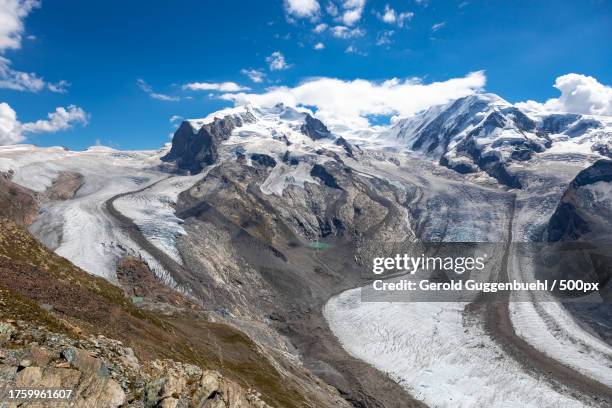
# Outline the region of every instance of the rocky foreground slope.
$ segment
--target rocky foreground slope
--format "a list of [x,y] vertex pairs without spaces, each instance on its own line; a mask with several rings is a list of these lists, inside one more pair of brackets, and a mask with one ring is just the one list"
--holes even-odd
[[[0,218],[0,367],[0,379],[5,386],[27,388],[59,387],[73,389],[73,399],[68,402],[48,401],[36,406],[75,406],[89,407],[150,406],[171,407],[204,406],[229,407],[303,406],[310,403],[319,406],[335,406],[333,392],[297,383],[309,381],[300,374],[290,374],[277,368],[274,362],[241,332],[226,325],[212,322],[199,306],[161,284],[144,263],[138,258],[125,258],[120,265],[122,289],[79,269],[66,260],[52,253],[33,238],[25,229],[6,218]],[[17,194],[1,189],[3,199],[0,203],[5,215],[15,215],[12,209],[19,209],[17,221],[21,222],[40,198],[25,188]]]

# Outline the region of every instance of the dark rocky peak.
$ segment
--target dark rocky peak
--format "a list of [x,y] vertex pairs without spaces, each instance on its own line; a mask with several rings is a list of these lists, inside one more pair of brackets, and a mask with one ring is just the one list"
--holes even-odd
[[[342,137],[338,137],[338,139],[336,139],[335,144],[343,147],[349,157],[354,158],[354,151],[355,147],[350,144],[347,140]],[[359,149],[359,146],[355,148]]]
[[612,209],[605,202],[598,201],[588,187],[599,182],[612,183],[612,160],[599,160],[589,167],[581,171],[570,184],[549,221],[547,228],[547,238],[549,242],[581,240],[585,238],[605,242],[609,242],[612,238],[611,234],[612,228]]
[[305,119],[305,123],[301,126],[300,131],[309,137],[314,140],[320,140],[318,139],[328,138],[332,136],[331,132],[330,132],[323,122],[315,118],[309,114],[306,114]]
[[572,184],[573,187],[578,187],[596,183],[601,181],[608,182],[612,182],[612,160],[599,160],[591,166],[585,169],[578,174],[573,181]]
[[190,122],[186,121],[182,123],[173,136],[172,145],[170,152],[162,158],[163,161],[175,163],[178,169],[195,174],[201,172],[203,168],[216,162],[218,158],[218,149],[221,142],[228,139],[234,129],[241,126],[245,123],[251,123],[257,120],[249,110],[242,113],[226,116],[222,118],[215,118],[212,122],[204,124],[196,131]]

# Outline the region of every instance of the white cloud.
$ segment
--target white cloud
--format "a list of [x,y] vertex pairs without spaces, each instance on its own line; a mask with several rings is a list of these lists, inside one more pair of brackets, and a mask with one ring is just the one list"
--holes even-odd
[[290,15],[300,18],[314,17],[317,16],[320,10],[320,6],[317,0],[285,0],[284,3],[286,12]]
[[442,28],[446,25],[446,22],[439,22],[441,23],[437,23],[433,25],[432,25],[431,29],[434,33],[435,32]]
[[266,61],[269,65],[269,69],[272,71],[283,70],[288,69],[290,65],[286,61],[284,55],[278,51],[274,51],[270,56],[266,58]]
[[151,98],[164,101],[178,101],[181,99],[178,97],[154,92],[153,88],[146,82],[142,79],[138,79],[137,82],[138,87],[148,94]]
[[[24,18],[35,8],[40,7],[40,1],[36,0],[0,0],[0,89],[9,89],[17,91],[38,92],[46,88],[53,92],[60,93],[66,93],[69,85],[68,81],[62,80],[56,83],[48,83],[41,77],[34,73],[23,72],[16,70],[11,67],[11,61],[1,55],[10,49],[20,49],[24,32]],[[29,39],[36,39],[32,35],[25,37]]]
[[328,25],[324,23],[320,23],[313,28],[313,32],[320,34],[321,33],[325,31],[328,27]]
[[570,73],[557,78],[554,85],[561,93],[560,98],[552,98],[543,103],[540,103],[532,100],[515,104],[520,108],[535,111],[545,111],[564,112],[582,114],[605,115],[612,115],[612,87],[600,83],[593,77],[574,73]]
[[387,30],[379,33],[377,37],[376,44],[376,45],[380,46],[387,45],[391,44],[392,41],[391,38],[394,34],[394,30]]
[[357,49],[352,45],[350,45],[345,49],[345,53],[356,53],[357,51]]
[[358,22],[361,18],[365,5],[366,0],[345,0],[342,4],[343,9],[344,9],[341,17],[341,21],[347,26],[351,26]]
[[182,116],[178,115],[172,115],[169,120],[172,123],[183,120],[184,118]]
[[48,88],[51,92],[64,94],[68,92],[68,88],[69,88],[71,84],[68,81],[64,80],[60,80],[59,82],[55,83],[48,83]]
[[246,75],[252,81],[256,83],[260,83],[264,81],[266,76],[264,72],[262,70],[252,69],[242,69],[240,72],[244,75]]
[[472,94],[482,89],[487,81],[484,72],[478,71],[459,78],[426,84],[414,79],[406,80],[392,79],[381,82],[377,82],[359,79],[348,81],[332,78],[320,78],[307,81],[295,87],[270,87],[265,93],[257,94],[250,93],[224,94],[220,98],[233,101],[237,105],[249,103],[266,107],[281,103],[291,106],[311,106],[316,107],[317,116],[331,126],[339,126],[346,125],[364,127],[369,124],[367,117],[371,115],[390,115],[405,117],[432,106],[445,103],[451,100]]
[[326,10],[327,12],[330,16],[335,17],[336,17],[339,13],[338,7],[332,2],[331,1],[327,3]]
[[76,124],[87,125],[89,116],[82,108],[72,105],[67,108],[59,107],[53,112],[48,114],[48,118],[34,122],[22,123],[18,120],[16,113],[8,103],[0,103],[0,145],[11,144],[22,142],[26,138],[25,134],[30,133],[44,133],[55,132],[71,128]]
[[21,47],[22,36],[24,31],[23,19],[35,8],[40,6],[40,2],[36,0],[0,0],[0,53],[8,49],[17,49]]
[[315,43],[314,48],[316,50],[321,50],[325,48],[325,45],[321,42],[320,42],[316,44]]
[[0,56],[0,88],[5,89],[10,89],[20,91],[38,92],[45,88],[45,81],[34,73],[29,73],[13,70],[10,66],[10,61],[7,59]]
[[14,144],[22,141],[26,138],[21,134],[21,124],[18,122],[16,112],[6,103],[2,102],[0,105],[0,145]]
[[349,28],[345,26],[335,26],[331,28],[332,35],[337,38],[346,39],[354,38],[363,36],[366,32],[362,29],[358,28]]
[[187,90],[202,91],[206,90],[209,91],[234,92],[249,90],[251,89],[245,86],[241,86],[234,82],[209,83],[207,82],[195,82],[186,84],[182,88]]
[[414,16],[414,12],[404,12],[398,13],[392,8],[387,4],[385,8],[383,13],[377,13],[377,16],[384,22],[388,24],[396,24],[400,27],[403,27],[405,22],[411,20]]
[[87,125],[89,116],[82,108],[71,104],[68,108],[61,107],[57,107],[55,111],[48,114],[48,119],[23,124],[22,128],[24,132],[33,133],[39,133],[56,132],[61,130],[65,130],[71,128],[75,124]]

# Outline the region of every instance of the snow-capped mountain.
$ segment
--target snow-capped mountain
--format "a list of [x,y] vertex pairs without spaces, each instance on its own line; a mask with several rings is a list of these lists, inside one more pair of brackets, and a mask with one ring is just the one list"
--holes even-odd
[[408,118],[400,120],[388,130],[384,131],[381,137],[402,142],[409,148],[440,161],[440,163],[461,173],[472,173],[483,170],[503,184],[517,188],[521,187],[520,179],[507,168],[510,163],[528,161],[535,155],[542,152],[583,154],[597,156],[610,155],[612,134],[612,119],[608,117],[555,113],[525,112],[494,94],[477,94],[459,99],[442,106],[436,106]]
[[[595,224],[610,213],[609,171],[606,180],[599,180],[599,164],[585,173],[580,172],[610,152],[610,118],[527,112],[490,93],[466,97],[401,120],[387,129],[330,129],[310,110],[279,105],[268,108],[242,105],[181,123],[170,146],[158,151],[128,152],[99,148],[79,152],[23,145],[0,147],[0,203],[7,209],[0,214],[18,214],[34,235],[49,248],[89,272],[120,284],[125,277],[116,267],[136,257],[155,280],[184,294],[218,321],[240,328],[289,373],[298,365],[319,406],[346,406],[346,400],[361,406],[408,406],[414,402],[407,392],[435,407],[449,391],[464,406],[475,406],[469,392],[476,383],[488,406],[508,405],[541,407],[582,406],[580,402],[551,386],[544,389],[524,366],[549,350],[563,351],[551,357],[603,384],[609,384],[608,346],[578,327],[562,307],[552,317],[534,309],[480,314],[460,306],[407,302],[400,305],[361,301],[362,274],[373,256],[406,252],[418,242],[520,242],[554,238],[554,229],[573,232],[576,219]],[[509,330],[537,349],[515,358],[494,342],[492,335],[499,335],[490,319],[501,314],[508,319]],[[553,371],[557,381],[574,391],[575,385],[564,380],[567,373],[541,360],[533,369]],[[451,373],[480,372],[463,383]],[[487,385],[490,378],[499,378],[506,392]],[[519,276],[520,268],[508,268],[508,278]],[[566,216],[567,203],[580,218]],[[420,339],[415,342],[396,342],[397,338]],[[466,327],[469,320],[487,324]],[[398,359],[411,363],[396,369]],[[496,262],[506,262],[501,254],[494,254]],[[391,374],[381,375],[374,367]]]
[[237,161],[250,165],[258,165],[273,169],[268,179],[262,184],[261,189],[264,193],[281,195],[285,187],[292,184],[303,186],[306,181],[318,183],[313,177],[323,177],[320,164],[344,157],[353,157],[359,150],[345,139],[332,133],[323,123],[306,110],[299,110],[280,104],[268,109],[251,106],[245,106],[215,113],[205,118],[184,121],[177,130],[174,136],[171,151],[161,160],[174,163],[179,170],[198,173],[208,166],[225,161]]

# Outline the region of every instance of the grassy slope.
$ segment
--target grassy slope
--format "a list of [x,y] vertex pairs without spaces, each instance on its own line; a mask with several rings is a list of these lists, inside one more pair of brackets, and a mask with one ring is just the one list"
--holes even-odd
[[[283,377],[257,349],[256,345],[241,332],[222,324],[208,322],[204,319],[181,315],[165,316],[137,308],[126,297],[121,289],[100,278],[88,274],[45,248],[23,228],[5,218],[0,218],[0,307],[0,318],[7,318],[27,320],[73,336],[99,334],[120,340],[133,349],[141,359],[169,358],[198,365],[204,368],[216,369],[246,386],[254,388],[261,392],[266,400],[273,405],[284,407],[305,406],[304,398],[293,384]],[[41,304],[52,305],[52,312],[47,312],[41,308]]]

